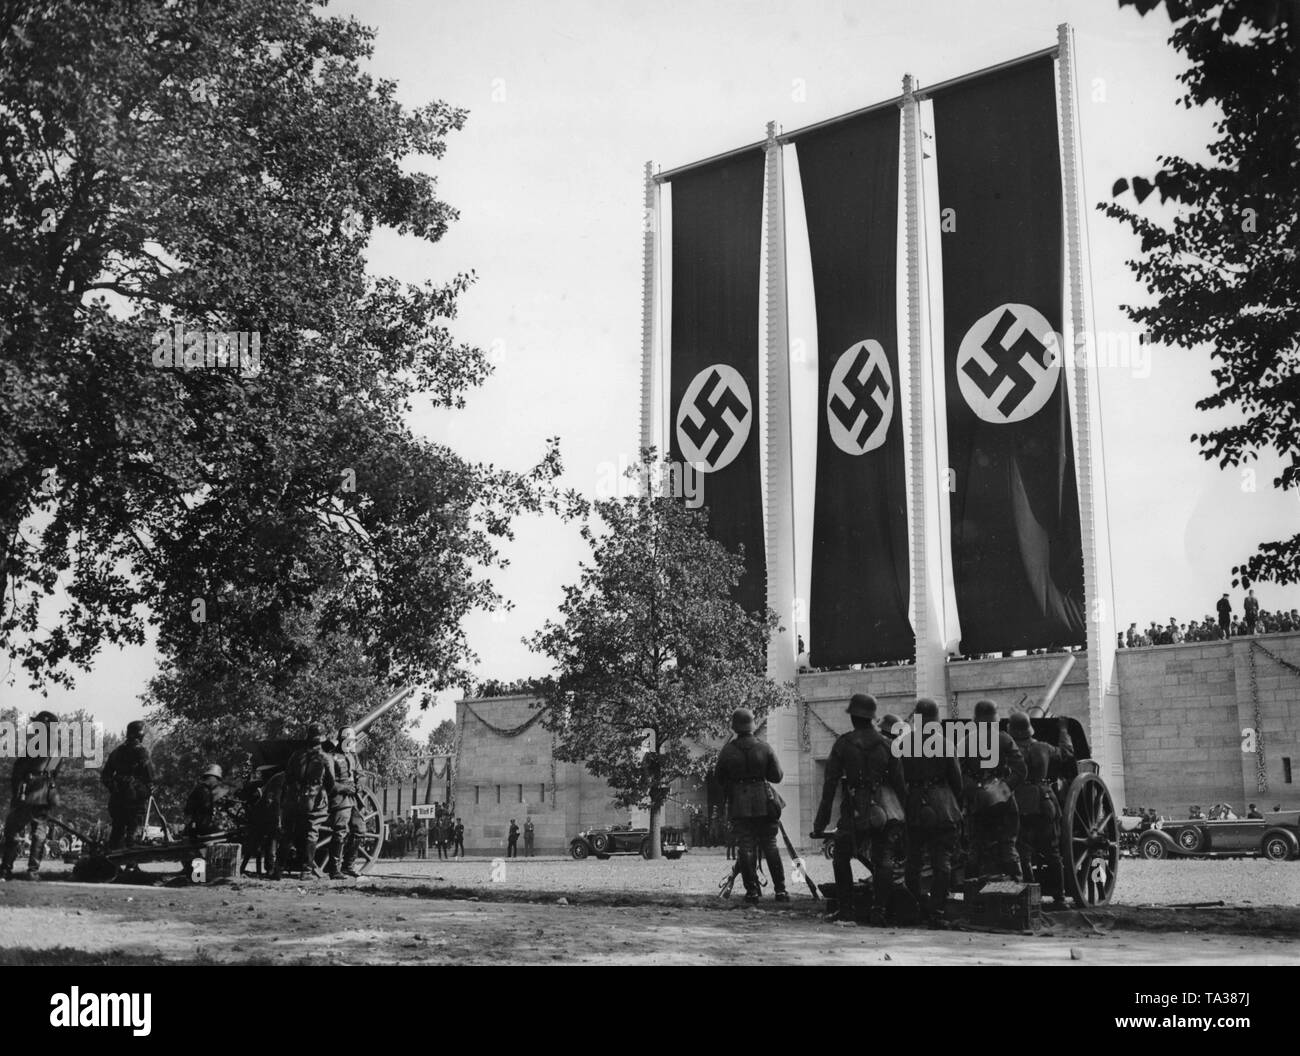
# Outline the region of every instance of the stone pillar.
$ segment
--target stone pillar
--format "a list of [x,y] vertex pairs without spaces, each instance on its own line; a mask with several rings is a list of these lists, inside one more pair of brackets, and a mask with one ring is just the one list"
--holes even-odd
[[911,516],[911,577],[913,618],[916,643],[915,693],[943,703],[946,697],[946,656],[943,611],[942,524],[938,504],[947,494],[940,491],[942,454],[935,449],[935,379],[922,314],[926,309],[923,288],[923,236],[921,216],[921,127],[915,80],[910,74],[904,77],[902,111],[904,220],[905,238],[910,429],[909,438],[909,481]]
[[1059,105],[1062,145],[1068,326],[1071,333],[1066,367],[1073,367],[1073,417],[1082,535],[1086,608],[1089,733],[1093,754],[1118,806],[1125,804],[1118,682],[1116,671],[1117,625],[1115,618],[1106,500],[1105,470],[1100,429],[1100,400],[1095,367],[1091,360],[1097,342],[1090,340],[1092,321],[1085,295],[1088,274],[1080,199],[1079,142],[1073,29],[1066,23],[1058,27],[1059,61]]
[[[796,681],[797,637],[794,619],[795,593],[795,557],[791,433],[791,413],[782,148],[778,142],[775,121],[767,124],[764,228],[766,255],[765,286],[766,416],[766,534],[767,606],[778,614],[779,622],[768,644],[767,671],[769,677],[783,684]],[[800,818],[800,752],[797,708],[791,707],[772,712],[767,718],[766,737],[780,759],[786,775],[780,791],[787,804],[785,819]],[[801,836],[787,821],[786,827],[795,846],[800,846]]]

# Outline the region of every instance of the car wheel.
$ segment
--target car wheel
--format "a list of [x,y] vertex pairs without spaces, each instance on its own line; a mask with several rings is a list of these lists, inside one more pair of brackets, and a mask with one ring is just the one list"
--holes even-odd
[[610,840],[608,834],[604,833],[597,833],[591,837],[590,841],[592,849],[598,857],[605,854],[609,849]]
[[596,860],[604,861],[609,860],[611,856],[608,854],[599,854],[599,853],[594,856],[598,859]]
[[650,839],[647,837],[641,841],[639,849],[640,855],[647,860],[651,858],[651,846]]
[[1291,857],[1292,847],[1285,837],[1279,834],[1271,834],[1264,839],[1262,846],[1262,853],[1265,858],[1275,861],[1285,861]]
[[1138,850],[1142,858],[1153,860],[1167,858],[1167,849],[1161,840],[1156,837],[1146,837],[1140,841]]
[[1204,841],[1203,833],[1199,827],[1189,826],[1180,830],[1177,837],[1177,843],[1182,850],[1189,853],[1194,853],[1200,850]]
[[826,839],[823,842],[822,849],[823,857],[829,860],[834,858],[834,839]]
[[572,857],[576,860],[583,860],[587,858],[590,853],[589,849],[584,841],[574,841],[570,848]]

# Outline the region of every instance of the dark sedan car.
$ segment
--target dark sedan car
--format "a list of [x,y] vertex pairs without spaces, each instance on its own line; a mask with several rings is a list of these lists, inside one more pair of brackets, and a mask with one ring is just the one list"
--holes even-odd
[[[629,825],[595,826],[580,832],[570,843],[570,852],[573,858],[579,860],[592,856],[602,860],[616,854],[640,854],[645,858],[650,858],[650,845],[649,830],[645,828],[634,828]],[[664,826],[660,831],[660,845],[664,857],[673,860],[680,859],[688,848],[681,830]]]
[[1271,812],[1261,819],[1216,820],[1196,819],[1168,821],[1143,833],[1138,842],[1138,853],[1142,858],[1260,856],[1273,860],[1283,861],[1300,857],[1300,811]]

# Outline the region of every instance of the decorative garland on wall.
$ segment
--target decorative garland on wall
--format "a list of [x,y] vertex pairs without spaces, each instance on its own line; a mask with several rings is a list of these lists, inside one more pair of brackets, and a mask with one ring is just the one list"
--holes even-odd
[[474,710],[472,706],[465,701],[464,706],[467,713],[472,716],[494,733],[509,738],[518,736],[525,732],[537,723],[549,709],[549,705],[543,707],[522,724],[509,728],[496,726],[486,720]]
[[1300,676],[1300,667],[1271,652],[1255,641],[1251,641],[1248,653],[1251,686],[1256,752],[1256,771],[1257,791],[1263,793],[1269,790],[1263,737],[1261,705],[1257,680],[1257,673],[1255,651],[1261,652],[1279,665],[1295,675]]
[[1271,659],[1294,674],[1300,677],[1300,666],[1295,665],[1271,652],[1257,642],[1251,641],[1250,644],[1253,650],[1257,649],[1262,652]]
[[1257,792],[1264,793],[1268,791],[1267,773],[1265,760],[1260,701],[1257,680],[1256,662],[1254,648],[1248,650],[1249,670],[1253,708],[1253,718],[1255,741]]
[[816,719],[821,726],[834,737],[838,738],[843,731],[837,730],[832,726],[819,714],[810,705],[806,705],[806,712]]

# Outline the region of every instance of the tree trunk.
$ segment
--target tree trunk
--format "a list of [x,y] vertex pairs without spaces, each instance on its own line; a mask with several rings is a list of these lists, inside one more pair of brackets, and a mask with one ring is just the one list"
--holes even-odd
[[663,802],[652,798],[650,809],[649,823],[650,858],[653,860],[662,858],[661,833],[661,819],[663,807]]

